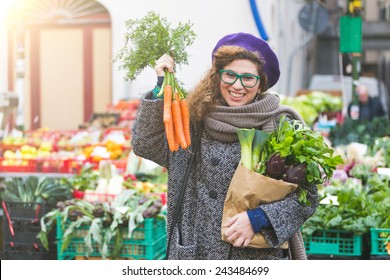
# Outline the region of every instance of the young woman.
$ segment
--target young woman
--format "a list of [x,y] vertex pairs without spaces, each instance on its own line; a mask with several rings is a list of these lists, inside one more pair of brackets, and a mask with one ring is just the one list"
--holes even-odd
[[[237,33],[225,36],[217,44],[212,53],[212,67],[195,88],[189,93],[188,100],[190,108],[192,129],[191,134],[193,147],[197,141],[200,147],[196,153],[187,184],[182,186],[183,179],[191,153],[187,150],[169,151],[164,132],[163,117],[163,100],[154,98],[153,91],[144,95],[132,132],[132,147],[136,154],[168,168],[168,193],[167,232],[173,231],[169,249],[169,259],[239,259],[243,260],[256,259],[288,259],[287,251],[279,247],[287,241],[314,212],[317,205],[317,191],[314,185],[308,195],[311,206],[300,205],[296,191],[282,200],[261,205],[257,208],[237,214],[225,224],[221,225],[222,215],[225,197],[231,180],[240,160],[240,146],[236,132],[237,128],[253,128],[262,129],[268,132],[275,130],[281,116],[286,115],[292,119],[301,119],[298,113],[290,108],[280,105],[278,96],[267,92],[279,79],[279,63],[275,54],[266,42],[250,34]],[[163,55],[156,63],[155,69],[160,86],[165,69],[174,72],[174,60],[169,55]],[[259,232],[264,235],[269,247],[258,249],[247,247],[254,234]],[[186,188],[177,223],[172,225],[173,215],[181,187]],[[227,227],[225,235],[233,244],[221,241],[221,226]]]

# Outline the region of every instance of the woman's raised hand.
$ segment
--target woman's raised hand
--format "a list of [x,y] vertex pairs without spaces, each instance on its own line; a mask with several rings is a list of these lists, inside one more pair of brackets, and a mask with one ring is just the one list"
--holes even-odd
[[166,54],[163,54],[156,62],[156,64],[154,68],[157,75],[158,76],[164,76],[164,72],[166,68],[169,72],[174,72],[174,67],[175,65],[174,60],[170,55]]

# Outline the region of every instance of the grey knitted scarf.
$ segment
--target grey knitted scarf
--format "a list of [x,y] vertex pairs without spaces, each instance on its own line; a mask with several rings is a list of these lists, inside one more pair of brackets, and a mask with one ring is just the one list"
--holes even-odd
[[216,106],[203,121],[206,134],[213,139],[224,142],[233,142],[238,141],[237,130],[239,128],[252,128],[261,129],[268,132],[274,131],[277,127],[281,114],[287,115],[293,119],[303,121],[299,113],[290,107],[280,105],[280,100],[277,95],[270,93],[265,93],[260,96],[260,99],[247,105],[235,107],[225,106]]

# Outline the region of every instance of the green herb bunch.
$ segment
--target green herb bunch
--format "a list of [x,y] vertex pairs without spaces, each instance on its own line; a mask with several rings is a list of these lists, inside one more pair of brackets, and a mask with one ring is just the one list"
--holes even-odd
[[188,64],[188,54],[185,48],[193,43],[196,37],[192,29],[192,25],[190,22],[184,23],[178,23],[177,28],[172,28],[167,19],[152,11],[149,11],[146,16],[140,19],[132,19],[126,21],[125,45],[122,47],[113,61],[121,63],[119,68],[126,71],[126,80],[133,80],[148,66],[155,67],[155,61],[164,54],[170,54],[175,60],[175,64],[179,65],[184,64]]

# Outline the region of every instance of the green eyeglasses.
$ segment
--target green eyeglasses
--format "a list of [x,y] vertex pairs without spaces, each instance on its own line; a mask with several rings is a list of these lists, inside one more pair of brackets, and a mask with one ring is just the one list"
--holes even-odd
[[225,70],[223,69],[219,71],[221,81],[227,84],[231,85],[234,84],[239,78],[243,87],[248,88],[252,88],[256,86],[260,78],[260,77],[253,74],[239,74],[234,72],[230,70]]

